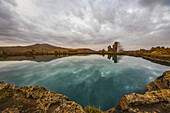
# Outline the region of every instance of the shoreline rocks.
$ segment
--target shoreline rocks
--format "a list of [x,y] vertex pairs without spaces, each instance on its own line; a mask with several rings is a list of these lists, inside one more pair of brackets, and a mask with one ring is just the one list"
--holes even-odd
[[152,83],[151,81],[148,85],[148,90],[150,91],[154,91],[162,89],[170,89],[170,70],[165,72],[161,75],[163,76],[157,77]]
[[72,101],[68,101],[70,100],[65,96],[61,94],[58,94],[56,93],[39,86],[32,86],[16,87],[18,86],[7,84],[9,83],[0,82],[0,111],[2,111],[2,113],[7,113],[11,111],[12,113],[15,112],[17,113],[22,112],[42,113],[48,112],[51,113],[63,113],[67,112],[74,113],[84,113],[84,111],[82,107],[78,104]]
[[142,57],[142,58],[150,61],[156,63],[164,65],[170,66],[170,48],[166,47],[168,48],[158,46],[157,47],[153,47],[149,50],[142,49],[134,51],[123,51],[123,54],[126,55],[138,57]]
[[114,108],[111,109],[105,112],[106,113],[122,113],[120,112],[133,113],[137,112],[140,113],[158,113],[156,112],[163,113],[169,113],[170,111],[170,90],[168,89],[163,89],[163,90],[147,92],[144,95],[140,94],[133,93],[129,95],[125,95],[125,96],[121,98],[119,105]]
[[120,104],[113,108],[112,108],[104,113],[123,113],[121,112],[130,113],[136,113],[134,112],[143,113],[169,113],[170,111],[170,71],[167,71],[163,73],[163,75],[155,79],[155,81],[148,84],[148,86],[149,92],[148,90],[145,94],[141,94],[131,93],[133,94],[123,96],[120,100]]

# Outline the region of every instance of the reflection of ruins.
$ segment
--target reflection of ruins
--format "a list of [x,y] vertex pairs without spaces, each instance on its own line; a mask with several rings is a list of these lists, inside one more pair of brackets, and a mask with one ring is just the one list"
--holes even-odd
[[113,63],[118,63],[118,60],[117,55],[112,55],[108,54],[108,59],[110,59],[113,58],[111,59],[115,62]]

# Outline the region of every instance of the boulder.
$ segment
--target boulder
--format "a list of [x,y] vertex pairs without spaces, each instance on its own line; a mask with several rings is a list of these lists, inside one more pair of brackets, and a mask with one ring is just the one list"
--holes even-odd
[[125,95],[125,96],[121,98],[119,105],[114,108],[111,109],[105,112],[106,113],[119,113],[123,112],[132,113],[136,112],[143,113],[155,113],[153,112],[158,113],[156,112],[163,113],[169,113],[170,111],[170,89],[163,89],[163,90],[147,92],[144,95],[140,94],[133,93],[129,95]]
[[163,89],[170,89],[170,70],[165,72],[164,72],[162,76],[158,77],[152,82],[148,84],[148,87],[149,91],[153,91]]

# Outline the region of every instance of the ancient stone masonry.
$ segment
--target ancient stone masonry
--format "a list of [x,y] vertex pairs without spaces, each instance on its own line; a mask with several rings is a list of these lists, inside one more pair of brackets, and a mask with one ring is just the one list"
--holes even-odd
[[111,46],[109,44],[108,48],[108,52],[111,52],[112,50]]
[[[118,46],[119,43],[117,42],[115,42],[111,48],[110,44],[108,47],[108,52],[117,52]],[[112,47],[113,47],[113,48],[112,49]]]
[[117,52],[118,46],[118,42],[115,42],[113,46],[113,52]]

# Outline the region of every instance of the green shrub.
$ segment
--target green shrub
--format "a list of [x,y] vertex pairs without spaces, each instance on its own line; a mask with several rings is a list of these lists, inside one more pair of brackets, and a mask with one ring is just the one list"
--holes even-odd
[[3,51],[3,55],[6,56],[7,55],[7,51]]
[[102,113],[102,111],[101,111],[99,107],[99,109],[94,107],[89,106],[85,108],[85,112],[88,113]]

